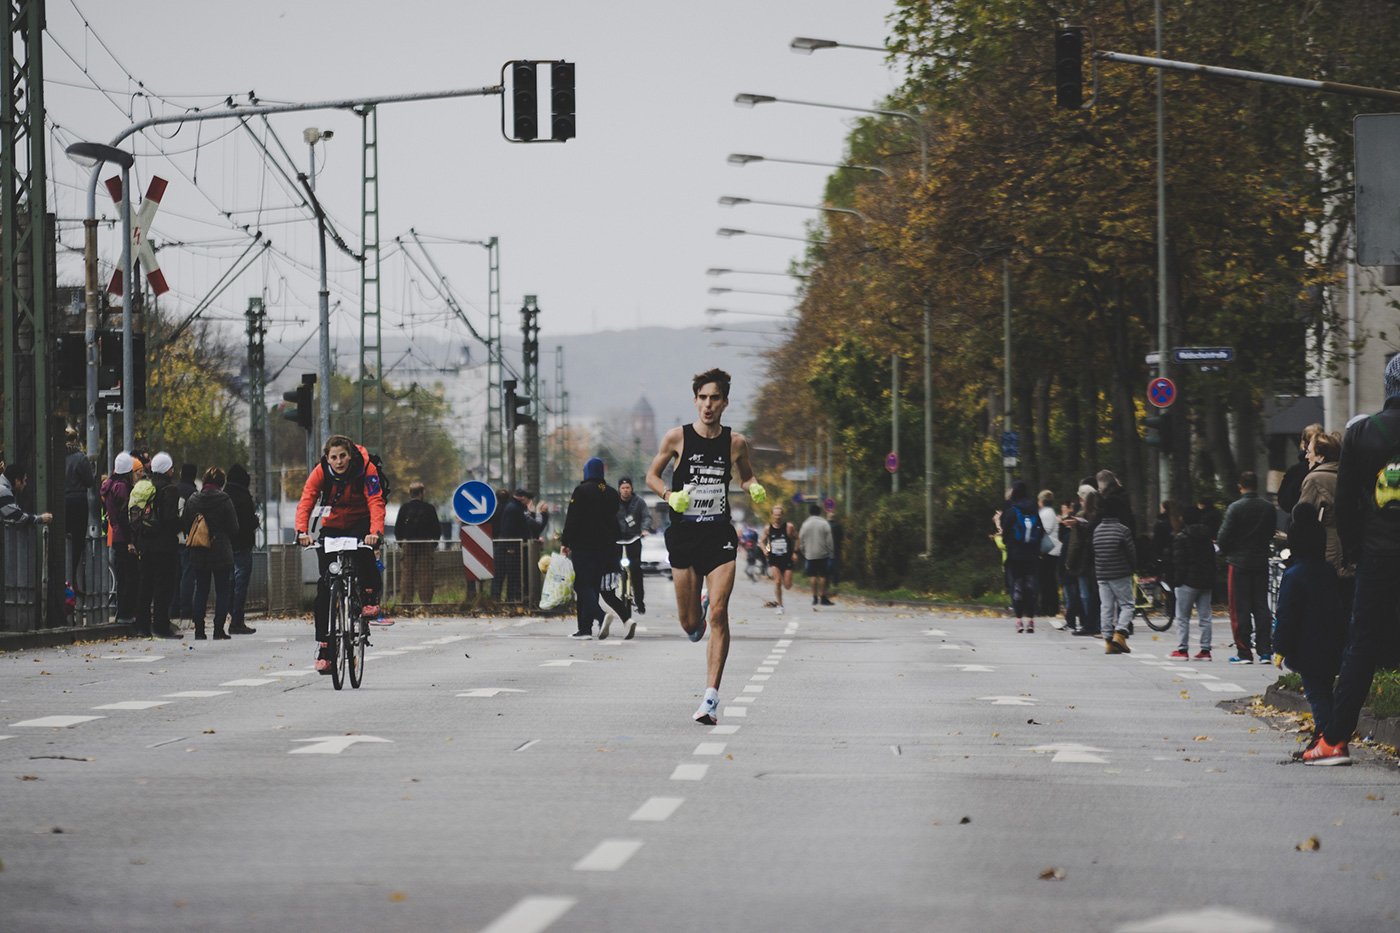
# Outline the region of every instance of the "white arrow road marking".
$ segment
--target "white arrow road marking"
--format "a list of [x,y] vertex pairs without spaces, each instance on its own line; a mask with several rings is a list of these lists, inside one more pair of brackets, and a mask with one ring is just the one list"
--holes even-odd
[[629,821],[648,821],[657,822],[664,821],[672,815],[685,800],[680,797],[651,797],[629,817]]
[[1024,749],[1037,753],[1052,753],[1051,763],[1085,763],[1106,764],[1107,760],[1098,756],[1093,752],[1103,752],[1107,750],[1080,744],[1063,744],[1045,745],[1030,747]]
[[277,682],[275,679],[267,678],[244,678],[233,680],[219,684],[219,686],[230,687],[249,687],[265,685]]
[[933,636],[948,636],[947,632],[940,629],[931,628],[926,630],[925,630],[923,634]]
[[342,735],[340,736],[326,736],[292,740],[296,742],[316,743],[291,750],[288,754],[338,754],[353,745],[359,743],[392,743],[392,740],[366,735]]
[[697,745],[692,755],[701,756],[717,756],[723,754],[726,744],[722,742],[705,742]]
[[741,727],[736,724],[720,724],[711,728],[709,734],[716,735],[731,735],[737,733]]
[[999,695],[979,697],[978,699],[992,701],[993,705],[1032,706],[1037,702],[1034,698],[1019,696]]
[[473,688],[465,692],[456,694],[457,697],[491,698],[504,693],[521,693],[526,692],[522,689],[504,688],[484,687],[482,688]]
[[573,869],[577,871],[617,871],[643,846],[642,840],[611,839],[602,841],[587,855],[574,864]]
[[1152,919],[1127,923],[1115,928],[1115,933],[1276,933],[1281,929],[1274,921],[1264,917],[1248,915],[1222,907],[1209,907],[1199,910],[1165,914]]
[[555,667],[568,667],[575,664],[591,663],[585,659],[562,659],[543,662],[538,666]]
[[676,766],[669,780],[676,781],[699,781],[703,779],[708,771],[709,765],[705,764],[681,764]]
[[207,698],[231,693],[233,691],[221,690],[190,690],[161,695],[166,698]]
[[1206,682],[1201,684],[1207,689],[1213,692],[1246,692],[1244,688],[1236,684],[1227,682],[1215,683]]
[[8,739],[13,738],[13,736],[5,735],[0,735],[0,741],[2,741]]
[[42,728],[46,727],[59,728],[65,728],[107,717],[99,716],[65,716],[57,715],[11,723],[12,728]]
[[483,933],[541,933],[571,909],[576,902],[576,898],[564,897],[526,897],[480,932]]
[[956,664],[950,666],[958,670],[965,672],[991,672],[996,669],[991,666],[975,664]]
[[91,708],[97,710],[144,710],[158,707],[168,705],[168,701],[124,701],[112,703]]

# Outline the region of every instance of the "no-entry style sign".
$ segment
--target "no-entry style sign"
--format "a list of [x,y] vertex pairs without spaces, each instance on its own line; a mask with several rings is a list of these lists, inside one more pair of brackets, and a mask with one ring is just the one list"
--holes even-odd
[[1171,406],[1176,398],[1176,388],[1174,382],[1168,377],[1158,377],[1149,382],[1147,389],[1149,401],[1158,408],[1166,408]]
[[896,473],[899,468],[899,455],[892,451],[885,457],[884,466],[887,471],[892,474]]

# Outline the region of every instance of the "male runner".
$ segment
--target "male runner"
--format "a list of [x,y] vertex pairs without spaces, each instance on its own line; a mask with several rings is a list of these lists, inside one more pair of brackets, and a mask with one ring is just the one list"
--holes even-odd
[[[667,501],[673,513],[666,537],[681,626],[693,643],[703,639],[708,625],[712,631],[708,648],[707,687],[694,721],[711,726],[717,723],[718,692],[729,647],[728,603],[735,577],[737,538],[732,525],[727,493],[733,470],[737,467],[741,486],[746,487],[753,504],[760,505],[766,500],[766,490],[754,479],[746,437],[721,424],[721,417],[728,404],[731,377],[723,370],[713,369],[695,376],[692,382],[697,418],[692,424],[679,426],[666,432],[646,475],[647,487]],[[674,459],[676,463],[669,490],[660,475]],[[708,620],[701,604],[702,582],[708,590]]]
[[792,588],[794,560],[796,556],[797,533],[792,523],[786,521],[782,504],[774,504],[770,523],[764,527],[761,544],[766,554],[775,586],[775,600],[777,614],[784,613],[783,590]]

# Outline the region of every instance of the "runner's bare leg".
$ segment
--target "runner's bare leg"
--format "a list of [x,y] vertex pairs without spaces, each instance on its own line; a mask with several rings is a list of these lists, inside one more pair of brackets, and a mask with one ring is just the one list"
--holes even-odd
[[672,580],[677,602],[678,615],[681,626],[688,636],[703,623],[701,615],[701,587],[702,579],[693,568],[678,569],[674,568],[672,572]]
[[719,689],[730,645],[728,604],[736,576],[736,561],[728,561],[710,572],[707,578],[709,601],[709,640],[707,673],[708,679],[707,686]]

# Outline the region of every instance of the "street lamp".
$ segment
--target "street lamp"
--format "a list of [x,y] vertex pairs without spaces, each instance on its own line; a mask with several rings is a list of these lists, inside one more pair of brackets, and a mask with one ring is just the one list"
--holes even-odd
[[728,238],[745,235],[783,239],[820,244],[826,243],[826,239],[795,235],[750,231],[745,229],[727,228],[719,228],[716,232],[718,236]]
[[712,267],[706,270],[706,275],[715,276],[730,274],[768,275],[792,277],[806,279],[808,274],[786,271],[749,270]]
[[792,293],[749,289],[741,289],[725,287],[709,287],[707,293],[716,295],[733,293],[762,295],[786,298],[795,300],[798,296]]
[[[96,338],[98,315],[96,188],[102,164],[112,161],[120,166],[122,186],[121,210],[123,237],[122,262],[124,287],[122,297],[123,319],[122,327],[123,343],[122,378],[123,440],[125,449],[130,451],[134,443],[134,343],[132,313],[133,280],[131,246],[131,218],[129,192],[129,172],[135,161],[132,154],[116,147],[94,142],[83,141],[68,146],[64,152],[76,163],[92,169],[88,185],[84,251],[85,273],[85,323],[84,330],[86,362],[86,440],[88,457],[96,457],[100,448],[97,417],[98,385],[98,356]],[[89,533],[94,534],[98,519],[95,498],[89,495]]]
[[331,362],[325,214],[315,196],[316,170],[315,145],[322,140],[328,141],[334,136],[333,131],[311,127],[304,130],[303,136],[309,150],[309,173],[307,177],[307,185],[311,194],[317,219],[320,261],[318,310],[319,326],[319,377],[321,398],[319,426],[320,440],[323,445],[330,436],[331,404]]
[[797,54],[805,54],[809,55],[818,50],[841,47],[882,52],[892,51],[882,46],[874,46],[845,43],[834,40],[808,37],[795,37],[790,44],[790,49]]
[[888,179],[891,173],[883,168],[878,166],[841,162],[828,162],[783,158],[741,153],[733,153],[726,158],[730,164],[740,167],[756,162],[773,162],[777,163],[863,170],[878,173]]
[[718,200],[722,206],[738,206],[751,204],[758,205],[787,207],[808,210],[812,210],[850,215],[858,218],[865,223],[869,218],[858,210],[824,205],[812,205],[787,202],[753,199],[745,197],[731,196],[721,196]]
[[748,316],[755,316],[791,320],[792,315],[789,313],[750,311],[752,310],[737,310],[712,307],[705,309],[704,313],[711,316],[721,314],[736,314]]

